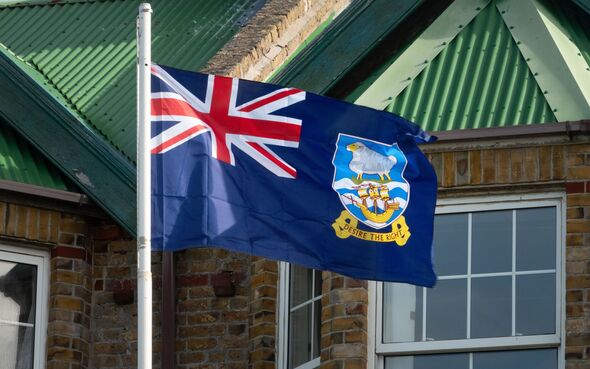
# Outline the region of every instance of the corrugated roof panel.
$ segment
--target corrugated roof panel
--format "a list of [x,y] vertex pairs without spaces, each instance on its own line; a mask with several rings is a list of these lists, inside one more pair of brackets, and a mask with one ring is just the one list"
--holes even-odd
[[[571,37],[571,41],[577,46],[581,53],[587,64],[590,65],[590,14],[582,11],[574,5],[569,2],[544,0],[542,3],[547,6],[550,11],[558,20],[561,26],[563,26],[569,33]],[[590,78],[590,67],[588,70],[588,78]]]
[[54,167],[35,150],[2,121],[0,119],[0,179],[13,181],[63,190],[68,190],[68,186],[58,170]]
[[[62,4],[52,4],[0,9],[0,42],[22,59],[36,67],[73,107],[82,116],[129,158],[135,158],[135,96],[135,17],[140,0],[122,1],[78,2]],[[191,70],[198,70],[236,33],[245,17],[249,16],[261,0],[204,0],[197,3],[189,0],[154,0],[152,56],[155,62]]]
[[423,129],[430,131],[507,126],[551,122],[555,123],[556,119],[512,37],[495,6],[493,1],[468,25],[456,37],[408,87],[392,101],[387,110],[420,124]]

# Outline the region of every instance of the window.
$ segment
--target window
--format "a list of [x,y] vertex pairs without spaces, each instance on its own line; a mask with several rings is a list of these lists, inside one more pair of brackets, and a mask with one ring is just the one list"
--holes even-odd
[[309,369],[319,367],[320,361],[320,339],[321,297],[322,283],[321,272],[292,264],[280,263],[280,282],[278,335],[279,339],[278,360],[278,368],[289,369]]
[[47,296],[48,267],[46,254],[32,250],[24,253],[22,249],[8,246],[0,245],[0,367],[8,369],[40,369],[44,367]]
[[563,367],[562,340],[562,264],[563,242],[561,196],[532,196],[497,199],[439,204],[435,221],[434,240],[435,266],[439,279],[436,286],[431,289],[402,284],[386,283],[376,285],[376,339],[377,367],[387,369],[407,369],[452,368],[456,369],[525,368],[553,369]]

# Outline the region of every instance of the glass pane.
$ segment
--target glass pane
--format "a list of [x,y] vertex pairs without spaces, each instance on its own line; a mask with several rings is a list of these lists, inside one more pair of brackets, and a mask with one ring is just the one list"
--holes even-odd
[[557,349],[540,349],[536,350],[503,351],[493,352],[473,353],[473,369],[496,369],[500,368],[505,369],[555,369],[558,367],[557,362]]
[[524,335],[537,334],[551,334],[555,333],[556,315],[555,307],[556,299],[555,285],[556,283],[554,274],[542,274],[538,275],[525,275],[516,277],[516,333]]
[[472,273],[508,272],[512,270],[512,210],[505,211],[496,211],[473,213],[472,218]]
[[509,275],[505,277],[496,277],[476,278],[472,279],[471,306],[471,338],[493,337],[512,336],[512,279]]
[[385,369],[469,369],[469,354],[465,353],[459,354],[426,355],[414,356],[386,357],[385,360]]
[[434,260],[435,268],[439,276],[452,275],[462,275],[467,274],[467,256],[468,234],[468,218],[467,214],[446,214],[444,215],[436,215],[434,223]]
[[434,288],[427,290],[426,336],[426,340],[466,339],[467,293],[467,282],[463,279],[458,280],[441,280]]
[[312,335],[313,333],[313,341],[312,354],[311,359],[313,359],[320,356],[320,351],[321,329],[321,300],[319,300],[314,302],[314,315],[313,319],[314,323],[313,330]]
[[290,267],[290,292],[291,296],[290,301],[290,307],[294,307],[298,305],[311,299],[312,297],[312,273],[315,271],[297,265],[291,264]]
[[310,330],[311,326],[311,305],[306,305],[291,313],[290,317],[289,336],[289,368],[294,368],[310,360],[311,346],[311,334]]
[[36,293],[36,278],[37,270],[36,266],[5,261],[0,261],[0,318],[3,322],[0,326],[0,367],[9,369],[18,368],[33,368],[34,333]]
[[315,279],[314,296],[320,296],[322,293],[322,272],[317,270],[314,271],[315,275]]
[[540,208],[517,210],[516,217],[516,268],[518,271],[527,270],[555,269],[556,259],[556,208],[552,207]]
[[423,304],[423,289],[412,285],[395,283],[384,283],[383,300],[383,343],[422,341]]

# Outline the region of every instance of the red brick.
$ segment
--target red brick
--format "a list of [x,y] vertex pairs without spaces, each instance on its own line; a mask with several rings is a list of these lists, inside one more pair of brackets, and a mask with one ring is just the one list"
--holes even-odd
[[206,274],[202,274],[200,275],[178,276],[176,279],[176,283],[177,287],[181,287],[200,286],[207,285],[209,281],[209,276]]
[[63,246],[57,246],[52,249],[51,254],[51,258],[60,257],[84,260],[86,259],[86,251],[82,248]]
[[583,193],[585,188],[585,183],[583,182],[568,182],[570,183],[566,183],[566,191],[568,194],[575,193]]
[[94,239],[99,240],[112,240],[116,239],[121,238],[122,234],[122,233],[118,226],[111,224],[107,225],[104,225],[94,231]]

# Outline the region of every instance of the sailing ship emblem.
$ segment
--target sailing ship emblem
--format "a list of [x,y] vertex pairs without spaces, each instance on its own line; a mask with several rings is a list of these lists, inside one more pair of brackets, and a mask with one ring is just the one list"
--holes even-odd
[[408,160],[396,144],[390,145],[350,135],[340,134],[336,146],[333,162],[335,169],[333,184],[333,189],[337,192],[344,207],[357,220],[374,229],[381,229],[390,225],[402,216],[409,202],[410,188],[403,175]]

